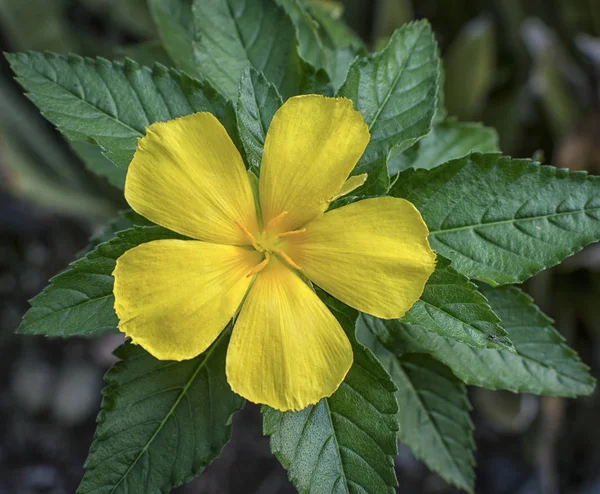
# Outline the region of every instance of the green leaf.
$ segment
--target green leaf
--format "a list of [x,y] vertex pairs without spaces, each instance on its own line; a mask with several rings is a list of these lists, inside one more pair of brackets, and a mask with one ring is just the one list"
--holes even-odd
[[494,24],[489,18],[481,16],[465,24],[461,31],[449,48],[445,60],[445,94],[448,113],[461,119],[470,119],[479,112],[489,92],[494,84],[497,72],[496,67],[496,36]]
[[114,239],[117,235],[118,232],[130,229],[136,226],[157,226],[131,209],[118,211],[118,216],[111,221],[97,233],[91,236],[85,249],[84,249],[77,254],[77,258],[85,256],[99,245]]
[[480,348],[488,347],[506,349],[510,351],[514,350],[506,331],[499,325],[500,320],[489,306],[487,300],[468,279],[454,270],[447,259],[438,256],[436,269],[427,282],[421,297],[401,319],[403,323],[417,325],[430,332]]
[[347,79],[337,94],[352,99],[356,107],[361,113],[371,133],[371,141],[353,173],[370,173],[379,162],[406,149],[430,132],[437,103],[439,68],[439,58],[436,45],[430,25],[425,20],[405,25],[396,31],[383,51],[358,59],[351,65]]
[[530,297],[516,287],[486,288],[482,289],[493,310],[498,314],[516,349],[516,353],[493,349],[477,349],[451,339],[435,335],[415,325],[403,324],[398,321],[386,321],[365,315],[359,317],[358,328],[361,341],[368,342],[364,337],[370,332],[387,348],[398,356],[404,353],[427,353],[447,365],[458,378],[466,384],[492,389],[570,397],[593,392],[595,380],[589,375],[587,366],[582,363],[575,352],[565,344],[562,336],[552,327],[551,320],[542,313]]
[[196,32],[192,10],[193,0],[148,0],[148,6],[165,50],[178,68],[198,79],[203,78],[197,58],[196,47]]
[[390,195],[407,199],[419,209],[430,230],[429,240],[433,249],[453,261],[452,266],[464,275],[495,285],[522,282],[541,270],[557,264],[566,257],[582,249],[586,244],[600,240],[600,178],[538,164],[527,160],[518,160],[493,154],[475,154],[449,162],[432,170],[410,170],[400,173]]
[[465,123],[454,120],[449,120],[434,127],[429,135],[425,137],[412,147],[394,158],[388,163],[388,168],[391,175],[410,168],[419,169],[432,169],[451,160],[463,157],[473,152],[490,153],[499,152],[498,136],[495,130],[476,123]]
[[137,145],[137,139],[145,134],[145,128],[155,121],[164,121],[199,111],[209,111],[219,118],[234,138],[235,122],[223,99],[206,83],[201,83],[175,71],[156,64],[152,70],[128,59],[124,63],[110,62],[101,58],[93,59],[44,53],[31,53],[6,54],[18,80],[44,116],[72,141],[95,141],[103,150],[103,154],[118,166],[127,169]]
[[409,354],[399,357],[385,350],[377,354],[398,388],[396,395],[399,407],[398,420],[400,431],[400,440],[411,449],[416,456],[424,461],[426,465],[450,483],[469,492],[474,492],[473,426],[469,414],[471,407],[468,400],[466,387],[457,379],[447,367],[428,355],[422,354]]
[[151,0],[150,5],[164,44],[171,57],[180,67],[196,77],[207,80],[227,98],[234,101],[237,96],[240,78],[248,65],[263,73],[268,80],[273,83],[284,98],[298,94],[302,72],[292,23],[284,11],[271,0],[188,0],[177,6],[172,0],[165,3],[161,0]]
[[213,461],[230,438],[231,416],[243,405],[243,400],[232,392],[226,380],[225,369],[226,350],[230,331],[226,329],[207,351],[195,359],[179,362],[157,360],[138,346],[126,342],[115,354],[122,359],[106,375],[107,387],[103,393],[102,410],[97,418],[98,426],[85,466],[86,472],[77,492],[81,494],[95,493],[152,494],[165,493],[199,475],[205,467]]
[[75,261],[63,272],[51,279],[49,285],[38,295],[30,300],[31,307],[25,315],[17,332],[23,334],[41,334],[52,337],[93,336],[117,327],[118,319],[114,311],[113,280],[112,273],[116,264],[116,259],[129,249],[146,242],[168,238],[182,238],[181,236],[157,226],[149,227],[136,227],[118,233],[114,239],[99,245],[84,257]]
[[116,166],[102,154],[102,150],[97,144],[81,141],[73,141],[69,143],[77,156],[84,164],[87,169],[93,173],[99,176],[105,177],[110,184],[121,190],[124,189],[126,170]]
[[330,73],[328,69],[329,60],[334,58],[334,50],[330,48],[326,48],[321,38],[320,26],[312,17],[304,4],[301,0],[275,0],[275,2],[283,8],[291,20],[296,31],[296,36],[298,44],[298,52],[301,58],[310,64],[316,69],[323,69]]
[[276,111],[282,104],[282,100],[276,88],[260,73],[248,67],[243,75],[240,83],[238,100],[236,106],[236,111],[239,134],[250,166],[258,169],[261,163],[265,138],[272,119]]
[[394,470],[393,456],[397,454],[397,426],[395,415],[398,410],[394,394],[396,388],[377,359],[354,338],[354,328],[357,312],[328,297],[325,300],[349,335],[354,350],[354,363],[345,380],[333,395],[298,412],[280,412],[263,406],[263,430],[270,438],[272,450],[287,471],[292,482],[300,493],[317,492],[353,493],[358,492],[373,494],[394,493],[397,483]]

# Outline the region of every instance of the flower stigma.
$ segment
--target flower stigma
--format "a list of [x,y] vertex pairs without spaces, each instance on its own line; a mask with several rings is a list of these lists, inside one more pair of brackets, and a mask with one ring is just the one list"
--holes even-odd
[[238,225],[244,234],[251,242],[254,249],[264,254],[264,259],[247,273],[245,277],[251,277],[261,272],[268,264],[272,254],[282,260],[292,268],[298,270],[303,270],[283,249],[286,239],[299,235],[305,232],[305,228],[274,234],[270,231],[289,213],[284,211],[269,221],[269,222],[256,237],[245,227],[238,222]]

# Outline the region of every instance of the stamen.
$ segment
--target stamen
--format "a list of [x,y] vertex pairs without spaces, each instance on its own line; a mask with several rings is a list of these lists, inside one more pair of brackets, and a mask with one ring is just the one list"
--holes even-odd
[[261,250],[257,244],[255,239],[254,237],[247,228],[246,228],[241,224],[237,222],[236,223],[238,226],[242,231],[248,240],[252,243],[253,247],[257,250]]
[[269,222],[264,229],[264,231],[266,231],[278,224],[288,213],[287,211],[283,211],[278,215],[270,220]]
[[303,269],[295,263],[286,253],[281,250],[279,250],[275,253],[279,256],[288,264],[295,269],[296,269],[300,271]]
[[284,238],[293,236],[301,234],[305,232],[307,230],[304,228],[296,230],[282,233],[281,233],[276,236],[279,238]]
[[246,276],[247,277],[251,277],[265,269],[265,268],[269,262],[270,258],[269,254],[267,252],[265,259],[260,263],[250,270]]

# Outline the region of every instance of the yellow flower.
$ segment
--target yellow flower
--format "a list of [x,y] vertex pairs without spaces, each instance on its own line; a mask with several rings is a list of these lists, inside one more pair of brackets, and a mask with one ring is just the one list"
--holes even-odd
[[403,199],[384,197],[363,200],[325,213],[332,199],[361,184],[360,177],[346,180],[369,142],[369,130],[350,100],[310,95],[291,98],[275,113],[266,138],[258,187],[254,190],[239,153],[220,122],[207,112],[151,125],[139,144],[126,176],[125,197],[133,209],[155,223],[196,240],[160,240],[138,245],[119,258],[114,273],[115,308],[120,320],[119,329],[159,360],[182,360],[196,357],[211,345],[239,309],[227,354],[226,374],[233,391],[251,401],[282,410],[299,410],[332,394],[344,379],[353,361],[352,347],[339,323],[307,283],[306,278],[353,308],[385,319],[400,318],[420,296],[436,260],[427,240],[428,230],[415,206]]

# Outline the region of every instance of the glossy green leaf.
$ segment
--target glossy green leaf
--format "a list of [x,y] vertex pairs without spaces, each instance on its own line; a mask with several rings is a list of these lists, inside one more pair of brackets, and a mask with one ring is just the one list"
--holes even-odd
[[436,43],[430,26],[425,20],[405,25],[396,31],[383,51],[358,59],[351,65],[347,79],[337,94],[352,99],[356,107],[362,114],[371,134],[371,140],[354,173],[371,172],[381,159],[385,159],[406,149],[430,132],[437,103],[439,68],[439,59]]
[[448,163],[431,170],[408,170],[401,173],[391,191],[391,195],[408,199],[419,209],[430,230],[429,240],[433,249],[451,260],[453,268],[465,275],[495,285],[522,282],[541,270],[556,265],[566,257],[580,250],[587,244],[600,240],[600,177],[539,165],[528,160],[519,160],[494,154],[474,154]]
[[326,296],[325,300],[349,334],[354,352],[354,363],[345,380],[333,395],[299,412],[281,412],[263,406],[263,432],[270,436],[271,449],[288,472],[290,479],[300,493],[367,493],[372,494],[393,493],[397,484],[393,466],[393,457],[397,452],[397,425],[395,417],[398,409],[394,395],[396,388],[377,359],[354,338],[354,328],[357,312]]
[[448,260],[438,255],[436,269],[430,277],[420,298],[401,319],[403,323],[417,325],[433,333],[480,348],[487,347],[505,349],[513,352],[513,347],[505,331],[499,323],[499,319],[489,306],[486,299],[468,279],[454,270]]
[[386,321],[364,315],[359,318],[358,329],[361,341],[367,342],[369,334],[375,335],[382,344],[396,355],[407,353],[427,353],[447,365],[458,378],[466,384],[493,389],[571,397],[582,394],[589,394],[593,391],[595,382],[575,352],[564,343],[564,338],[552,327],[551,320],[542,313],[530,297],[516,287],[482,288],[492,308],[501,319],[502,323],[515,347],[516,353],[494,349],[477,349],[451,339],[435,335],[418,326],[394,321]]
[[393,158],[387,165],[391,176],[408,168],[421,169],[431,169],[452,160],[463,157],[473,152],[490,153],[499,152],[498,136],[495,130],[476,123],[466,123],[450,120],[434,126],[430,134],[425,137],[409,149]]
[[258,168],[261,162],[265,138],[273,116],[282,103],[281,97],[274,86],[261,74],[248,67],[243,75],[240,83],[238,100],[236,104],[236,111],[239,134],[250,166]]
[[198,62],[196,50],[196,32],[192,10],[193,0],[148,0],[148,6],[165,51],[178,68],[190,75],[201,80],[203,76]]
[[147,227],[137,226],[128,230],[118,233],[114,239],[99,245],[82,258],[75,261],[63,272],[51,279],[49,285],[38,295],[30,300],[31,307],[25,315],[17,332],[23,334],[41,334],[52,337],[93,336],[117,327],[118,319],[114,311],[113,281],[112,272],[116,264],[116,259],[129,249],[149,241],[168,238],[182,238],[181,236],[157,226]]
[[407,354],[400,357],[382,349],[377,355],[392,377],[398,389],[396,395],[399,407],[398,420],[401,441],[432,470],[437,473],[450,483],[469,492],[474,492],[473,426],[469,414],[471,408],[467,395],[466,387],[457,379],[447,367],[427,354]]
[[164,494],[197,476],[218,456],[230,437],[231,417],[243,405],[243,400],[231,391],[225,377],[225,359],[229,333],[227,329],[205,353],[191,360],[179,362],[157,360],[138,346],[126,342],[115,354],[122,359],[106,375],[107,387],[103,393],[102,410],[97,418],[98,426],[85,467],[86,471],[78,490],[79,494],[104,493],[121,494]]
[[105,156],[122,168],[127,168],[137,145],[137,139],[145,134],[145,128],[155,121],[164,121],[200,111],[208,111],[216,115],[235,138],[236,130],[232,110],[227,108],[223,99],[209,85],[194,80],[185,75],[158,65],[150,69],[128,59],[125,63],[111,62],[101,58],[95,59],[31,52],[6,55],[12,68],[28,96],[36,105],[47,119],[51,122],[69,139],[75,141],[94,141],[102,148]]
[[150,5],[165,47],[180,68],[199,78],[207,80],[230,100],[235,101],[241,76],[248,65],[263,73],[268,80],[274,84],[284,98],[299,93],[302,71],[297,51],[294,27],[285,12],[271,0],[198,0],[176,1],[151,0]]

